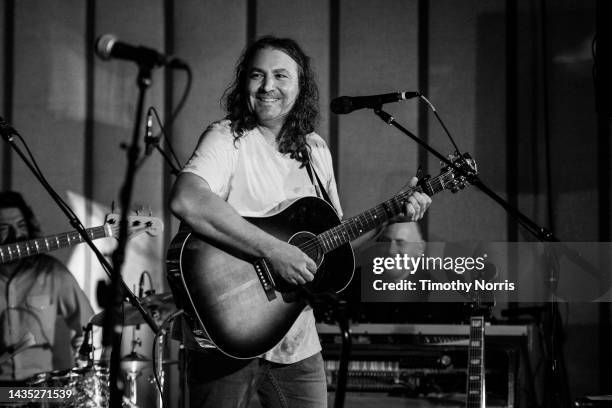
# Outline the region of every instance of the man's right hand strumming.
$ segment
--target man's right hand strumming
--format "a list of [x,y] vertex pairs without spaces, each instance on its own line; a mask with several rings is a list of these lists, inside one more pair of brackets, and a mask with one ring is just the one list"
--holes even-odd
[[270,249],[266,258],[271,263],[274,273],[293,285],[302,285],[313,280],[317,269],[316,263],[307,255],[297,247],[283,241],[279,241]]

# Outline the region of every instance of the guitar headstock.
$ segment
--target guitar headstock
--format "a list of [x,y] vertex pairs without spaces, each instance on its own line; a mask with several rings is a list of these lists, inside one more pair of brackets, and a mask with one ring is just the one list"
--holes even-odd
[[442,168],[441,173],[449,175],[446,179],[445,188],[450,190],[453,194],[469,185],[478,174],[476,162],[467,152],[462,155],[458,155],[452,154],[448,155],[449,160],[465,174],[458,173],[454,168],[443,163],[441,163]]
[[[472,281],[474,290],[471,291],[471,302],[466,305],[469,311],[471,316],[483,316],[487,319],[490,315],[492,310],[495,306],[496,302],[495,297],[495,291],[487,287],[487,284],[494,282],[498,274],[496,264],[489,262],[485,262],[483,270],[475,270],[475,271]],[[480,281],[480,285],[477,290],[476,285],[476,281]]]
[[[127,217],[128,225],[128,236],[131,237],[142,233],[146,233],[152,236],[156,236],[163,231],[163,223],[159,218],[135,215],[131,215]],[[111,213],[106,215],[105,220],[105,226],[109,226],[111,231],[110,236],[118,238],[121,218],[121,215],[116,213]]]
[[453,193],[457,192],[473,182],[478,173],[476,163],[467,152],[462,155],[452,154],[448,155],[449,160],[456,167],[460,169],[460,172],[443,162],[441,164],[442,168],[440,174],[434,178],[427,176],[419,179],[418,184],[425,193],[431,196],[436,193],[445,189],[449,190]]

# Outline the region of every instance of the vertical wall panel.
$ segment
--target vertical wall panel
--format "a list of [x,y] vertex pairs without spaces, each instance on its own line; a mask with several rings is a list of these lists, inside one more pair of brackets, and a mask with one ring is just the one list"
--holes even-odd
[[[68,190],[82,193],[83,175],[83,159],[82,155],[85,85],[84,34],[84,3],[78,0],[60,1],[25,0],[15,2],[15,63],[13,124],[28,143],[42,170],[50,183],[63,198]],[[19,158],[13,156],[13,188],[23,193],[40,219],[45,234],[57,233],[72,229],[67,220]],[[60,252],[55,254],[64,260],[67,252]]]
[[[247,2],[242,0],[211,0],[203,2],[198,0],[181,0],[174,2],[174,34],[173,53],[188,62],[193,71],[193,84],[189,99],[173,126],[173,138],[172,143],[182,163],[190,156],[200,136],[207,125],[224,117],[224,112],[221,107],[220,98],[233,79],[234,66],[247,40]],[[181,72],[176,72],[173,77],[174,85],[173,91],[176,104],[184,89],[185,77]],[[172,401],[178,401],[178,373],[174,370],[171,379]],[[173,235],[178,228],[178,221],[172,217],[173,222],[167,226]]]
[[[417,23],[418,19],[417,0],[376,2],[362,1],[342,1],[340,7],[340,54],[339,67],[340,75],[339,94],[344,95],[363,95],[415,89],[418,85]],[[339,138],[338,173],[340,193],[345,215],[354,215],[388,198],[400,190],[417,171],[417,146],[405,136],[385,124],[370,110],[361,110],[339,118]],[[417,106],[415,100],[388,106],[384,109],[393,114],[397,120],[414,133],[417,127]]]
[[[233,80],[235,64],[246,43],[247,13],[245,1],[237,0],[226,1],[222,0],[214,0],[203,2],[197,0],[175,1],[175,34],[174,54],[188,62],[193,71],[193,85],[189,99],[174,125],[173,144],[182,163],[186,161],[192,153],[201,134],[208,124],[221,119],[225,116],[220,101],[225,90]],[[174,77],[175,87],[173,92],[177,100],[184,88],[184,76],[177,72]],[[175,232],[177,225],[176,221],[170,227]]]
[[[94,139],[93,145],[95,151],[93,169],[95,182],[92,190],[94,202],[109,207],[113,200],[119,205],[119,191],[124,182],[127,163],[126,152],[120,145],[131,143],[138,91],[136,81],[138,70],[136,64],[130,61],[116,60],[104,61],[97,58],[95,62]],[[140,44],[157,49],[163,49],[163,12],[162,1],[152,2],[143,0],[130,2],[112,1],[96,2],[96,29],[98,34],[113,33],[121,41],[132,44]],[[132,197],[132,211],[144,207],[146,216],[150,208],[154,216],[161,217],[164,203],[162,180],[162,161],[159,155],[153,153],[137,172]],[[157,237],[140,236],[132,240],[143,244],[147,249],[138,262],[130,264],[133,260],[128,257],[124,277],[129,286],[136,282],[143,269],[148,269],[152,273],[155,286],[159,288],[162,282],[163,234]],[[155,69],[153,73],[151,86],[148,90],[144,108],[153,105],[162,113],[163,81],[162,69]],[[143,149],[143,120],[141,124],[139,145]]]
[[[0,84],[1,89],[0,92],[0,111],[3,117],[7,114],[4,111],[5,107],[4,94],[5,94],[4,89],[6,85],[5,72],[6,54],[5,56],[6,49],[5,45],[7,24],[6,23],[6,17],[7,1],[2,1],[4,2],[0,2],[0,21],[2,22],[2,26],[0,28],[0,55],[2,55],[2,59],[0,65],[0,78],[2,78],[2,82]],[[0,165],[2,163],[0,160]]]
[[[596,118],[593,94],[591,44],[595,31],[593,24],[595,14],[594,5],[587,2],[567,1],[565,2],[547,2],[548,6],[547,38],[550,63],[548,72],[550,107],[550,133],[552,140],[553,195],[555,214],[555,231],[566,240],[597,240],[598,234],[597,203],[597,135]],[[576,208],[580,208],[584,216],[574,218]],[[572,30],[567,30],[568,25],[572,25]]]
[[329,140],[328,134],[329,103],[330,99],[329,90],[329,23],[329,0],[323,0],[307,1],[259,0],[257,4],[257,21],[256,26],[257,36],[270,35],[293,38],[302,46],[304,50],[312,59],[312,66],[315,72],[320,94],[320,121],[316,131],[325,139]]
[[[545,29],[548,52],[547,76],[549,95],[549,123],[551,146],[553,227],[556,234],[564,240],[598,241],[599,224],[597,197],[597,132],[592,80],[591,41],[595,33],[594,24],[595,9],[592,3],[569,0],[561,2],[545,2],[547,8]],[[597,321],[597,306],[592,304],[572,304],[568,310],[567,327],[566,356],[572,356],[572,350],[580,349],[585,350],[580,359],[570,359],[567,365],[570,373],[581,372],[580,376],[570,376],[573,392],[578,395],[598,392],[597,385],[588,379],[597,376],[599,356],[594,340],[595,336],[589,336],[584,333],[593,332]],[[566,268],[560,267],[560,284],[568,287],[597,282],[586,273],[569,275]],[[570,24],[573,30],[566,30]]]
[[[504,145],[504,31],[503,2],[468,2],[439,1],[430,3],[430,63],[429,96],[461,149],[472,154],[478,163],[481,179],[499,194],[504,195],[505,160]],[[474,188],[469,188],[455,196],[446,192],[436,197],[429,213],[430,241],[479,240],[506,240],[505,213],[494,203]],[[451,153],[454,149],[439,125],[432,117],[429,124],[431,144],[445,154]],[[439,172],[438,160],[430,160],[429,172],[434,175]]]
[[[104,61],[95,59],[94,114],[94,147],[95,151],[93,169],[95,182],[92,190],[94,202],[109,207],[112,201],[119,203],[120,189],[124,182],[127,160],[125,151],[119,147],[121,143],[131,144],[138,92],[136,81],[138,71],[137,64],[129,61],[117,60]],[[97,1],[95,13],[97,35],[112,33],[121,41],[131,44],[142,45],[159,50],[164,50],[164,28],[163,1],[134,0],[128,2],[114,0],[110,1]],[[124,281],[132,289],[145,269],[152,275],[154,289],[160,291],[166,285],[163,270],[164,250],[163,233],[155,237],[143,235],[130,239],[126,260],[122,269]],[[150,208],[154,216],[163,218],[165,201],[163,194],[163,166],[161,156],[154,152],[137,172],[132,197],[132,210],[144,206],[146,216]],[[164,76],[162,68],[153,70],[151,87],[147,91],[144,109],[152,104],[163,115]],[[139,379],[139,404],[153,407],[155,396],[145,375]],[[142,346],[137,348],[138,353],[150,355],[152,334],[148,327],[142,325],[140,330],[133,334],[142,340]],[[133,328],[124,328],[122,354],[127,354],[130,350]],[[144,135],[143,129],[145,117],[140,125],[140,147],[144,149],[143,139]],[[94,261],[92,267],[99,277],[103,277]],[[112,253],[109,247],[107,253]]]
[[[7,105],[5,99],[6,92],[5,89],[9,85],[9,81],[6,77],[5,66],[7,59],[5,42],[6,40],[6,29],[7,31],[6,16],[7,2],[0,2],[0,22],[2,22],[2,26],[0,28],[0,55],[2,55],[2,59],[0,63],[0,116],[7,120]],[[0,176],[0,189],[4,190],[8,188],[7,181],[5,178],[10,171],[8,167],[10,163],[7,163],[8,147],[4,142],[0,140],[0,169],[2,169],[2,176]]]
[[[190,97],[184,109],[175,123],[175,144],[180,160],[185,161],[193,151],[200,135],[207,125],[214,121],[222,119],[225,114],[220,105],[221,96],[233,80],[235,64],[246,43],[246,2],[238,0],[226,1],[221,0],[207,1],[188,0],[175,2],[175,54],[188,62],[193,71],[194,79]],[[178,99],[183,89],[184,79],[180,73],[175,74],[175,97]]]

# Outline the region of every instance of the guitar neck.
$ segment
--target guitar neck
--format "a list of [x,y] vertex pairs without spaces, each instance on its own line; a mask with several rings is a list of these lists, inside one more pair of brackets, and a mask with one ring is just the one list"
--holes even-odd
[[485,408],[485,387],[484,348],[484,316],[472,316],[470,319],[470,338],[468,350],[467,396],[467,408]]
[[452,173],[448,171],[429,179],[424,182],[422,187],[419,186],[400,193],[388,200],[356,216],[350,218],[344,221],[339,225],[318,235],[317,239],[321,248],[326,253],[331,251],[346,243],[350,242],[394,217],[400,214],[404,209],[405,203],[413,192],[424,192],[431,196],[445,189],[447,181]]
[[[63,248],[66,248],[84,242],[83,238],[76,230],[68,232],[41,238],[4,245],[0,246],[0,263],[5,263],[15,261],[22,258],[52,251]],[[109,234],[104,226],[85,229],[86,233],[92,240],[109,236]]]

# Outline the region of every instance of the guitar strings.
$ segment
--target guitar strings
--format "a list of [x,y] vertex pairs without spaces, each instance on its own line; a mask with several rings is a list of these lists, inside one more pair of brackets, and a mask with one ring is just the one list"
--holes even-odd
[[[312,238],[297,246],[304,252],[310,255],[310,251],[318,251],[324,245],[326,241],[330,243],[329,247],[332,250],[347,242],[342,242],[335,246],[338,236],[345,237],[352,234],[345,229],[348,227],[353,228],[357,222],[360,222],[362,218],[366,217],[366,226],[368,222],[367,217],[370,212],[374,211],[374,216],[370,215],[370,219],[386,215],[384,208],[385,204],[393,205],[400,201],[407,196],[411,195],[415,191],[422,192],[421,187],[415,187],[407,190],[399,194],[371,209],[359,215],[350,218],[344,222]],[[431,191],[435,192],[443,190],[445,185],[454,178],[451,169],[425,182],[429,184]],[[438,186],[437,190],[434,186]],[[355,238],[359,236],[355,234]]]

